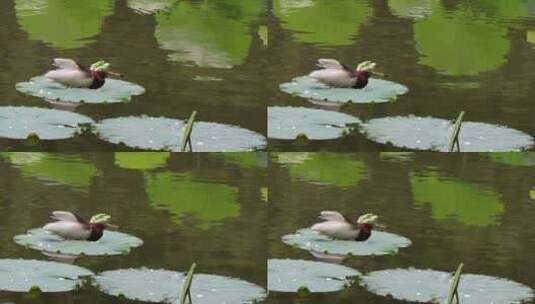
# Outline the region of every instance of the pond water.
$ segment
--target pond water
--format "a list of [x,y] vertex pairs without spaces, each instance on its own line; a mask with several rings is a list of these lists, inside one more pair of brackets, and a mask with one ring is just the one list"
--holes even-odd
[[[54,210],[73,210],[87,219],[97,213],[104,212],[112,215],[112,222],[119,226],[119,231],[137,236],[144,241],[143,246],[132,248],[128,255],[81,257],[73,263],[96,273],[120,269],[144,267],[182,272],[187,271],[193,262],[197,263],[196,273],[230,277],[265,288],[267,249],[265,240],[267,223],[266,188],[266,155],[261,153],[235,154],[202,154],[186,155],[163,153],[118,153],[57,154],[37,153],[1,153],[0,158],[0,252],[0,260],[21,258],[47,261],[51,259],[38,251],[16,244],[12,237],[25,233],[29,229],[41,226],[49,221],[48,216]],[[117,303],[117,299],[88,286],[75,293],[44,294],[33,300],[29,295],[0,291],[0,302],[24,303],[28,301],[54,303]]]
[[[386,79],[408,86],[409,92],[388,103],[362,104],[356,103],[344,105],[313,101],[279,91],[270,99],[271,106],[315,107],[344,112],[365,121],[375,118],[412,115],[454,120],[461,111],[466,111],[465,121],[477,122],[508,127],[535,136],[535,126],[532,118],[535,114],[534,100],[535,64],[535,2],[530,0],[485,0],[473,1],[455,0],[451,1],[431,0],[311,0],[297,1],[271,0],[269,13],[270,21],[269,67],[270,83],[283,84],[296,77],[308,74],[314,68],[317,58],[336,58],[354,67],[363,60],[377,61],[377,69],[387,75]],[[286,140],[271,139],[269,145],[272,150],[283,151],[392,151],[398,149],[393,146],[373,142],[363,134],[356,132],[351,136],[332,140],[310,141],[307,145]]]
[[[354,256],[342,261],[334,259],[329,261],[353,268],[365,275],[373,271],[401,268],[431,269],[437,271],[454,272],[460,262],[464,263],[464,273],[502,278],[535,288],[534,261],[531,254],[535,248],[535,233],[532,227],[532,220],[535,215],[535,197],[529,197],[535,187],[534,154],[478,154],[446,155],[427,153],[402,154],[380,153],[342,154],[320,153],[272,153],[270,170],[269,247],[271,259],[284,259],[314,261],[325,261],[328,256],[314,255],[296,246],[289,246],[281,240],[284,236],[318,222],[317,217],[322,210],[337,210],[353,219],[366,212],[377,214],[381,223],[387,226],[387,231],[409,238],[413,244],[389,255]],[[373,294],[356,283],[353,287],[334,292],[307,294],[271,292],[269,303],[279,304],[294,303],[320,304],[325,303],[406,303]],[[405,283],[404,294],[416,293],[417,285]]]
[[[267,85],[260,71],[265,70],[267,46],[265,2],[260,0],[220,1],[187,1],[102,0],[72,3],[58,0],[33,1],[19,0],[8,0],[0,2],[0,106],[21,106],[54,107],[79,113],[98,121],[108,118],[145,115],[153,117],[164,117],[183,120],[188,118],[194,110],[198,111],[197,120],[236,126],[264,135],[267,131],[266,121],[267,97],[275,90]],[[51,69],[52,58],[73,58],[86,65],[103,59],[111,63],[112,69],[124,74],[124,80],[140,85],[147,90],[144,94],[132,97],[131,101],[103,104],[85,104],[76,106],[59,102],[49,104],[42,99],[21,93],[15,87],[17,83],[24,82]],[[2,150],[93,151],[124,150],[129,148],[108,143],[92,135],[43,143],[36,147],[25,146],[21,140],[0,139]]]

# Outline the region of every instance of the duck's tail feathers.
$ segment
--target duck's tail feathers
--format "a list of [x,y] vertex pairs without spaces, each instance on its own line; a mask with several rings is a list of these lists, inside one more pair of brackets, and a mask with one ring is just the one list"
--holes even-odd
[[320,214],[319,218],[322,220],[326,221],[345,222],[347,222],[345,217],[341,214],[339,212],[333,211],[322,211]]
[[50,217],[52,219],[58,221],[77,222],[79,222],[79,218],[74,214],[70,212],[66,211],[54,211]]

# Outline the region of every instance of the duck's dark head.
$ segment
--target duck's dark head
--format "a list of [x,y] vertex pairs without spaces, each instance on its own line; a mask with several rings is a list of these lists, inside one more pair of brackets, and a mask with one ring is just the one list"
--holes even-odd
[[91,233],[88,239],[88,241],[97,241],[102,237],[106,226],[104,225],[106,224],[97,223],[95,224],[90,224],[90,227]]
[[358,89],[362,89],[366,87],[368,85],[369,79],[371,76],[370,72],[366,71],[356,71],[355,73],[356,81],[354,87],[354,88]]
[[98,89],[104,85],[105,83],[106,78],[108,75],[109,74],[105,71],[101,70],[97,71],[91,71],[93,81],[90,87],[88,88],[93,89]]
[[358,236],[354,239],[357,241],[366,241],[371,236],[373,228],[373,224],[369,224],[365,223],[366,224],[357,224],[358,232],[359,230]]

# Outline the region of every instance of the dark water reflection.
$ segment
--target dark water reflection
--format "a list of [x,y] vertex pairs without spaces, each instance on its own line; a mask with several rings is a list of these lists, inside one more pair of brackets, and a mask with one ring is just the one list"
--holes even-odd
[[[314,260],[313,256],[302,250],[290,247],[281,242],[282,236],[315,223],[318,213],[323,210],[338,210],[353,218],[368,211],[378,214],[382,223],[388,225],[388,231],[410,238],[414,244],[393,256],[360,257],[348,259],[344,264],[364,272],[401,267],[428,268],[445,271],[454,271],[460,262],[465,262],[465,272],[507,278],[535,288],[535,276],[532,270],[535,266],[532,254],[534,247],[535,234],[532,228],[532,220],[535,215],[535,198],[530,198],[530,191],[535,188],[535,173],[533,169],[534,154],[482,154],[442,155],[430,153],[402,154],[377,153],[345,154],[313,154],[273,153],[270,172],[269,246],[271,258],[285,258]],[[271,293],[271,303],[400,303],[376,296],[357,286],[340,292],[299,298],[294,294]]]
[[[86,154],[15,154],[2,154],[0,161],[0,248],[0,258],[30,258],[44,260],[49,259],[36,251],[16,245],[12,240],[13,236],[24,232],[29,228],[41,226],[48,220],[48,214],[54,210],[72,210],[88,218],[95,213],[104,212],[111,214],[115,223],[120,226],[120,230],[141,237],[145,243],[142,247],[136,248],[127,256],[83,258],[77,260],[76,264],[90,269],[95,272],[124,268],[145,266],[150,268],[186,271],[192,262],[198,263],[198,273],[208,273],[239,278],[262,286],[266,285],[265,264],[267,256],[267,248],[265,240],[267,223],[265,154],[211,154],[182,155],[165,153],[139,154],[106,153]],[[116,298],[104,296],[96,290],[89,288],[78,292],[48,295],[33,300],[19,294],[0,292],[0,303],[6,301],[40,303],[116,303]]]
[[[163,116],[172,118],[185,119],[195,110],[199,111],[198,120],[236,125],[262,134],[266,134],[266,108],[268,91],[259,72],[266,64],[266,49],[263,32],[265,27],[265,1],[156,1],[147,6],[150,1],[103,0],[71,3],[55,0],[39,1],[5,0],[0,5],[0,105],[10,105],[51,107],[40,99],[23,95],[15,90],[15,84],[41,74],[51,68],[52,57],[76,58],[87,65],[103,58],[112,63],[114,69],[124,74],[127,80],[145,86],[147,92],[128,103],[101,105],[84,105],[74,109],[97,120],[113,117],[135,115]],[[93,137],[43,144],[39,149],[52,150],[93,151],[116,150],[121,148],[107,144]],[[4,149],[31,150],[18,141],[3,140]],[[219,78],[223,81],[198,81],[198,77]],[[165,7],[165,12],[152,12],[151,8]],[[140,8],[146,9],[143,13],[138,12]]]
[[[379,117],[404,115],[431,116],[453,120],[462,109],[467,112],[466,120],[507,126],[534,135],[535,128],[531,118],[535,112],[533,104],[535,73],[533,67],[535,60],[535,42],[533,33],[535,28],[535,2],[522,0],[474,1],[455,0],[451,1],[430,0],[414,1],[396,0],[292,1],[274,0],[270,14],[272,27],[269,58],[272,80],[280,84],[314,69],[314,63],[319,58],[337,58],[352,65],[366,59],[377,61],[379,70],[389,75],[389,79],[407,85],[410,89],[409,94],[402,96],[394,103],[370,105],[347,105],[340,110],[365,120]],[[358,134],[344,140],[317,142],[304,146],[273,140],[270,144],[273,149],[284,151],[292,150],[307,151],[326,149],[333,151],[395,150],[393,147],[375,144]],[[272,101],[273,105],[315,106],[304,99],[277,92]]]

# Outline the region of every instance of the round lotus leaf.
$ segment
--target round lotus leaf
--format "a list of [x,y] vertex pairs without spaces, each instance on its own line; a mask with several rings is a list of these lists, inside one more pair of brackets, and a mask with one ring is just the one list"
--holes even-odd
[[[452,274],[445,272],[430,270],[411,269],[399,269],[376,271],[370,273],[362,278],[361,285],[365,287],[374,294],[385,296],[391,296],[396,299],[404,301],[419,302],[445,303],[451,279],[452,279]],[[460,280],[458,289],[460,302],[464,304],[486,304],[491,303],[498,304],[521,303],[533,299],[534,295],[533,290],[529,287],[522,284],[505,279],[481,275],[467,274],[462,274]]]
[[364,89],[344,88],[334,88],[321,83],[308,76],[296,77],[291,82],[280,85],[280,89],[284,92],[309,99],[344,103],[348,102],[355,103],[381,103],[394,101],[398,95],[402,95],[408,93],[408,88],[400,84],[386,80],[370,78],[368,85]]
[[322,262],[318,262],[302,260],[280,259],[270,259],[268,262],[268,290],[279,292],[297,292],[305,288],[310,292],[332,292],[342,290],[352,283],[352,278],[360,276],[361,272],[345,266]]
[[0,259],[0,290],[14,292],[27,292],[38,287],[41,292],[66,292],[74,289],[81,283],[80,278],[87,277],[94,275],[91,271],[81,267],[60,263],[34,260],[12,259]]
[[13,240],[20,245],[41,251],[72,255],[100,256],[103,255],[119,255],[128,254],[132,248],[141,246],[144,242],[136,237],[123,233],[111,231],[105,231],[101,239],[95,242],[71,240],[66,240],[41,228],[29,230],[26,234],[16,235]]
[[80,124],[93,124],[93,119],[80,114],[64,111],[51,109],[32,107],[19,107],[7,106],[5,107],[0,107],[0,137],[14,139],[25,139],[31,134],[36,134],[41,140],[50,140],[67,139],[82,131]]
[[140,95],[145,93],[145,89],[138,85],[122,80],[107,78],[105,84],[100,88],[95,90],[86,88],[69,88],[55,82],[47,80],[44,76],[39,76],[31,79],[27,82],[21,82],[16,85],[16,89],[20,92],[34,96],[56,101],[78,103],[113,103],[130,101],[131,96]]
[[[176,152],[180,151],[180,144],[184,122],[180,120],[141,116],[143,117],[123,117],[103,120],[96,126],[100,137],[105,140],[117,144],[121,143],[130,147],[149,150],[166,150]],[[235,126],[227,125],[218,123],[202,122],[195,122],[193,128],[191,136],[193,149],[193,152],[232,152],[251,151],[265,148],[266,144],[265,137],[255,132]]]
[[360,123],[360,119],[346,114],[330,111],[300,107],[268,107],[268,137],[273,139],[292,140],[296,139],[299,135],[304,134],[308,139],[315,140],[324,140],[337,138],[343,136],[344,132],[348,130],[348,124],[355,124]]
[[[447,152],[448,148],[449,138],[453,128],[453,123],[447,120],[429,117],[420,117],[410,116],[404,117],[398,116],[396,117],[390,117],[373,119],[363,125],[361,131],[367,135],[367,137],[373,141],[384,144],[389,143],[397,147],[419,150],[433,150]],[[460,148],[461,152],[494,152],[519,151],[533,147],[534,143],[534,139],[529,135],[523,132],[503,126],[474,122],[464,122],[461,128],[459,138]]]
[[[104,293],[115,296],[123,296],[129,299],[155,303],[178,303],[182,286],[186,275],[184,273],[165,270],[157,270],[143,268],[139,269],[123,269],[103,272],[96,277],[95,283]],[[194,274],[190,291],[195,304],[244,303],[254,303],[265,298],[266,294],[263,288],[254,284],[241,280],[233,278],[215,275],[201,274]]]
[[363,242],[358,242],[351,240],[334,240],[328,237],[314,233],[310,228],[299,229],[295,234],[289,234],[282,237],[282,241],[287,244],[293,246],[306,250],[311,251],[335,255],[353,255],[358,256],[396,254],[399,248],[407,247],[411,245],[411,241],[404,237],[391,233],[379,231],[373,231],[369,239]]

